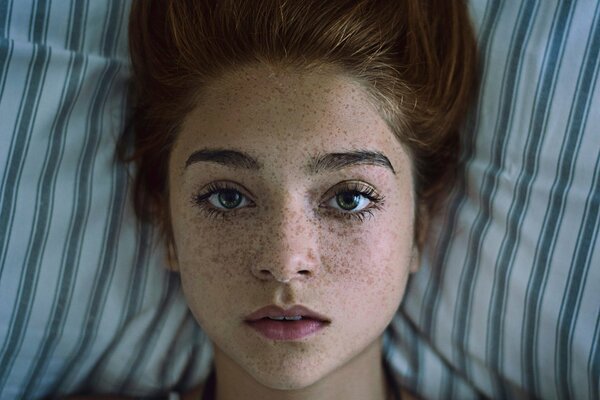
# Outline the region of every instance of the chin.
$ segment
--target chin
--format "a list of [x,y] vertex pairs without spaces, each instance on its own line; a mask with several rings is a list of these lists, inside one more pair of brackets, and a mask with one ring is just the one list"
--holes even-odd
[[264,386],[277,390],[300,390],[308,387],[314,384],[324,377],[324,373],[320,375],[313,369],[306,372],[296,368],[290,368],[290,370],[280,370],[270,373],[266,371],[252,371],[257,373],[251,373],[255,380]]
[[282,390],[286,391],[295,390],[300,390],[309,387],[317,381],[315,379],[311,380],[306,380],[301,378],[297,376],[270,376],[263,378],[257,379],[258,382],[264,386],[268,387],[275,390]]

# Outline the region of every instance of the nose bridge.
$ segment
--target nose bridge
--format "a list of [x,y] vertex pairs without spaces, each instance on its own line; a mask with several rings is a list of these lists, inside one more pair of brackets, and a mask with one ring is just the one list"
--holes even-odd
[[317,227],[312,218],[311,210],[300,196],[294,196],[287,194],[281,202],[273,206],[270,213],[265,219],[265,229],[267,248],[263,249],[263,256],[256,268],[256,274],[262,279],[275,279],[283,282],[287,282],[293,279],[307,278],[315,275],[318,271],[319,263]]

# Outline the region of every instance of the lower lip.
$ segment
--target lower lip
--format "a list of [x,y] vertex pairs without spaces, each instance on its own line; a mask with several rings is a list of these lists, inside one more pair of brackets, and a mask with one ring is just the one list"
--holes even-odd
[[325,327],[327,323],[311,319],[306,319],[295,321],[280,321],[272,320],[267,318],[247,323],[268,339],[277,340],[297,340],[308,336],[316,332]]

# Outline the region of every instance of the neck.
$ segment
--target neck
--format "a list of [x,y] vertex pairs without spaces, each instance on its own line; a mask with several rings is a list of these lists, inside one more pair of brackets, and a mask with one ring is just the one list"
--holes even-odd
[[216,400],[231,400],[243,398],[250,400],[297,400],[310,398],[312,400],[339,398],[350,400],[360,400],[364,399],[383,400],[387,398],[387,385],[382,363],[382,339],[379,338],[363,351],[341,366],[316,382],[304,388],[287,390],[275,389],[266,386],[257,381],[236,363],[215,347],[215,367],[217,380],[216,387]]

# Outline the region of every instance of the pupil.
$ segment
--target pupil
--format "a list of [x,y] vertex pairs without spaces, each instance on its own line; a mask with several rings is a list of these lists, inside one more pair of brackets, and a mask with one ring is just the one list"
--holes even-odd
[[344,193],[337,196],[337,200],[339,205],[344,209],[349,210],[354,208],[358,206],[360,199],[358,194],[348,193]]
[[221,204],[227,208],[233,208],[239,205],[241,201],[241,197],[239,193],[235,191],[231,190],[226,190],[228,191],[224,191],[219,194],[219,200]]

